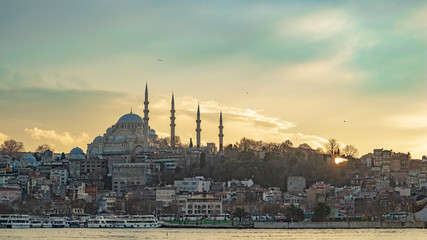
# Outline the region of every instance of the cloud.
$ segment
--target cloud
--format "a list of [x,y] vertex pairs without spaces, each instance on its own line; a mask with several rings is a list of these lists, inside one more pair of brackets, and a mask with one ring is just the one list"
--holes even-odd
[[[199,103],[202,114],[219,114],[220,111],[222,111],[224,115],[227,115],[228,120],[233,121],[234,120],[250,122],[254,125],[263,125],[267,127],[271,127],[277,131],[289,129],[294,127],[297,125],[294,123],[282,120],[277,117],[268,116],[262,113],[262,111],[248,108],[242,108],[230,106],[223,106],[213,100],[209,101],[199,101],[195,98],[190,96],[183,96],[175,99],[176,109],[180,109],[180,111],[185,111],[191,113],[195,113],[197,110],[197,106]],[[166,97],[162,97],[161,99],[156,99],[153,103],[152,107],[155,108],[165,109],[169,109],[170,105]]]
[[0,65],[0,88],[7,89],[21,89],[36,88],[64,90],[65,89],[86,89],[89,87],[89,83],[78,76],[74,75],[68,75],[60,74],[56,72],[44,72],[18,71],[13,70]]
[[68,132],[58,133],[57,131],[53,130],[43,130],[36,127],[35,127],[31,129],[25,128],[24,131],[29,134],[34,138],[37,139],[41,139],[43,138],[58,141],[62,144],[67,145],[74,145],[85,144],[89,142],[89,136],[86,132],[82,132],[79,136],[74,136],[72,135]]
[[5,142],[3,141],[7,140],[11,138],[5,134],[0,132],[0,143]]
[[414,115],[404,114],[406,115],[392,116],[388,119],[389,124],[394,127],[402,128],[407,129],[427,129],[427,115],[425,114],[418,114]]
[[313,40],[320,40],[334,36],[346,30],[352,24],[351,19],[345,12],[336,10],[323,10],[315,13],[297,17],[293,19],[287,18],[281,22],[278,26],[278,30],[279,34],[287,36],[288,35],[292,35],[301,37],[305,37],[309,38]]

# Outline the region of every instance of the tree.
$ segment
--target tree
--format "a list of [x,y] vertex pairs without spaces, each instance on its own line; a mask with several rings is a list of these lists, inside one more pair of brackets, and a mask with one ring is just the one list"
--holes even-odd
[[320,147],[316,149],[316,153],[319,154],[324,154],[324,149]]
[[[176,136],[175,134],[175,147],[182,147],[183,145],[181,141],[180,136]],[[165,139],[167,143],[168,146],[171,146],[171,137],[169,136],[170,137],[166,137]]]
[[107,175],[104,175],[101,180],[102,184],[103,183],[105,191],[106,190],[111,190],[112,188],[112,177]]
[[203,151],[200,156],[200,159],[199,168],[202,169],[206,167],[206,155]]
[[306,143],[303,143],[299,145],[298,148],[307,149],[312,149],[310,145]]
[[53,152],[54,150],[54,149],[51,145],[47,144],[43,144],[43,145],[38,146],[35,151],[36,152],[40,153],[44,153],[45,151],[49,150]]
[[281,150],[285,152],[287,152],[293,147],[293,143],[289,140],[287,140],[281,144]]
[[303,210],[299,208],[292,204],[291,205],[291,206],[287,208],[286,208],[285,212],[285,216],[289,219],[290,219],[295,222],[303,221],[305,218],[305,216]]
[[235,209],[233,213],[232,212],[233,217],[238,217],[239,219],[239,225],[244,217],[245,219],[248,214],[245,210],[245,209],[239,207]]
[[343,149],[344,154],[348,157],[351,157],[356,158],[358,155],[358,151],[355,147],[354,145],[346,145]]
[[274,217],[279,213],[280,208],[280,204],[276,203],[265,203],[263,207],[262,208],[262,213],[266,214],[270,214],[273,218]]
[[6,204],[0,203],[0,214],[13,214],[14,212],[13,208],[10,205]]
[[24,146],[22,142],[18,142],[13,139],[11,139],[3,142],[0,146],[1,152],[4,154],[10,154],[19,152],[24,151]]
[[339,150],[339,145],[336,139],[329,139],[327,143],[326,142],[324,146],[325,148],[327,153],[331,155],[332,156],[334,156],[339,151],[338,148]]
[[92,202],[86,202],[86,204],[84,206],[84,211],[86,214],[90,214],[93,215],[97,213],[99,207],[96,203]]
[[317,202],[314,208],[314,214],[312,218],[313,223],[314,222],[318,222],[327,221],[330,213],[330,207],[324,202],[319,202],[321,201]]

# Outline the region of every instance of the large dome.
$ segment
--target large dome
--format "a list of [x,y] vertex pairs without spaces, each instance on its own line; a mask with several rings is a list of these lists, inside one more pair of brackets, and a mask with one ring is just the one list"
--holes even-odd
[[84,153],[82,149],[78,147],[74,148],[70,151],[70,154],[80,154],[84,155]]
[[142,124],[143,123],[143,119],[138,115],[136,114],[131,113],[124,115],[119,119],[117,123],[138,123]]

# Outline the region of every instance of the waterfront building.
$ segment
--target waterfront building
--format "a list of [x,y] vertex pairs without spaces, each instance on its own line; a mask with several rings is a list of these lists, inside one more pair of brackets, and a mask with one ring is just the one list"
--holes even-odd
[[215,215],[222,214],[223,210],[222,209],[222,200],[210,194],[204,194],[202,195],[198,195],[190,196],[186,199],[185,208],[185,214],[199,214],[203,216],[204,215]]

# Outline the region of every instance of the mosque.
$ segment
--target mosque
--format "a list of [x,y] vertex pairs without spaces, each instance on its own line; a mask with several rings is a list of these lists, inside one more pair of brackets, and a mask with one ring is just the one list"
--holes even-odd
[[[151,129],[149,125],[148,92],[148,88],[147,84],[145,89],[144,112],[144,117],[142,118],[137,114],[131,112],[122,116],[117,122],[117,123],[108,128],[104,134],[95,138],[92,143],[88,144],[87,149],[87,157],[96,157],[116,155],[134,155],[159,151],[158,141],[158,137],[154,129]],[[170,130],[171,134],[171,143],[170,148],[175,149],[175,111],[174,96],[172,93],[171,108],[170,112],[171,116]],[[200,134],[201,130],[200,109],[198,106],[196,122],[197,126],[196,130],[197,136],[197,148],[200,148]],[[220,118],[219,135],[220,151],[222,151],[222,143],[223,139],[222,112]]]

